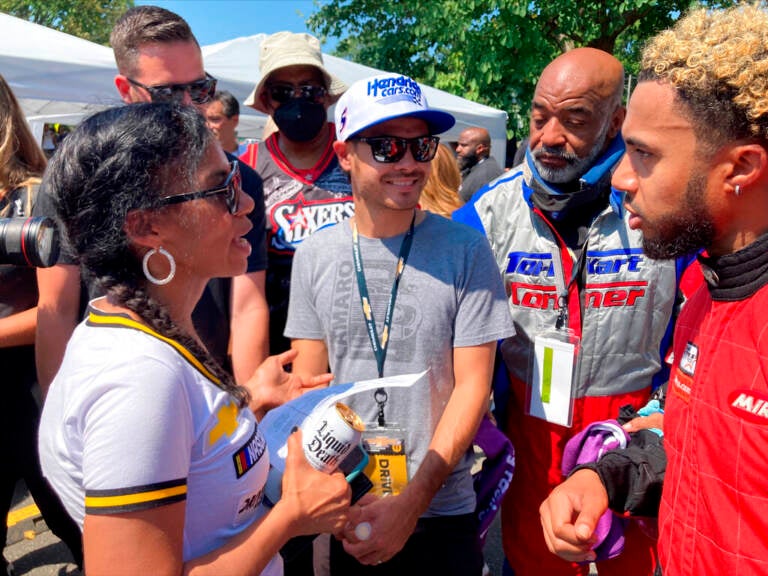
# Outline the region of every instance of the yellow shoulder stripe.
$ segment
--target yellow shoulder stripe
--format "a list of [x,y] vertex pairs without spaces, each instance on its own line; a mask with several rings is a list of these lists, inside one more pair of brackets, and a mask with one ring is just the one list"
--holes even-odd
[[192,365],[207,378],[219,386],[222,382],[202,364],[192,353],[179,343],[158,333],[150,328],[128,317],[118,315],[102,314],[90,309],[87,320],[89,324],[108,326],[122,326],[135,329],[152,336],[168,344],[174,348]]

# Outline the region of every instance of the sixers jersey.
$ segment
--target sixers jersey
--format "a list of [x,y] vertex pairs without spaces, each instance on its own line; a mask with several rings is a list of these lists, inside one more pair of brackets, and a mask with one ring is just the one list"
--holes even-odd
[[[649,386],[653,377],[661,367],[661,345],[670,324],[677,291],[677,277],[675,261],[654,261],[643,255],[641,232],[628,228],[628,216],[621,206],[621,195],[613,192],[608,206],[596,217],[589,230],[581,262],[563,245],[542,213],[534,209],[529,200],[532,191],[526,183],[525,164],[491,183],[489,191],[474,201],[474,224],[482,226],[490,242],[505,283],[511,312],[519,337],[506,340],[501,348],[510,373],[520,381],[528,381],[527,368],[533,340],[537,334],[554,329],[563,305],[567,308],[569,328],[581,337],[581,371],[576,387],[576,396],[607,396],[635,391]],[[566,300],[559,298],[558,287],[567,284],[575,274],[579,280],[571,283]]]
[[270,310],[270,352],[274,354],[288,349],[291,343],[282,336],[287,312],[293,254],[297,246],[316,231],[350,218],[354,213],[354,206],[349,178],[340,167],[332,147],[334,139],[334,125],[329,123],[327,127],[329,134],[325,151],[316,165],[309,170],[300,170],[292,166],[279,148],[279,133],[274,133],[264,141],[250,146],[241,159],[256,169],[263,181],[265,205],[267,217],[268,259],[266,294]]

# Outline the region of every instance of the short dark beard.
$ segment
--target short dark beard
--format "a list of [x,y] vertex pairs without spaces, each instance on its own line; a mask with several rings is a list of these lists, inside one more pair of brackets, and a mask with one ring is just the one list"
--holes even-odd
[[683,207],[679,214],[668,216],[655,226],[655,238],[643,237],[643,248],[646,255],[653,259],[670,259],[696,253],[701,249],[712,245],[715,234],[714,225],[711,216],[704,206],[703,198],[706,185],[706,178],[701,175],[692,175],[686,187]]
[[459,170],[462,171],[468,170],[475,166],[479,161],[479,157],[474,153],[463,156],[457,156],[457,159]]

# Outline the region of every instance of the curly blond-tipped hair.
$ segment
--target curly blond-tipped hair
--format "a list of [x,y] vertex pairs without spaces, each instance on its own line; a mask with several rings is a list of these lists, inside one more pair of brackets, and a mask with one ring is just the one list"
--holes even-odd
[[685,105],[683,111],[692,120],[698,138],[714,145],[741,138],[757,138],[768,142],[768,12],[756,4],[736,6],[725,10],[708,11],[702,8],[692,11],[671,29],[660,33],[644,49],[639,80],[658,80],[669,83],[676,89],[679,100]]

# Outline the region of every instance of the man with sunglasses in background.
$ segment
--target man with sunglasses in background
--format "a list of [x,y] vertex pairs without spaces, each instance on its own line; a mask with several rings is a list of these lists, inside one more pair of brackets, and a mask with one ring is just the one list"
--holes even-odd
[[327,110],[344,92],[346,85],[328,72],[324,66],[319,41],[311,35],[303,33],[279,32],[264,39],[261,44],[259,62],[261,78],[244,104],[271,116],[278,129],[262,142],[250,145],[242,158],[263,177],[265,203],[269,221],[268,242],[267,300],[270,312],[270,352],[274,354],[287,350],[291,344],[283,335],[288,303],[292,260],[295,248],[316,230],[335,224],[352,216],[354,210],[348,178],[340,168],[332,147],[335,127],[327,121]]
[[[237,186],[242,182],[242,189],[255,200],[255,209],[249,214],[254,227],[247,236],[252,249],[246,274],[231,279],[214,279],[209,282],[193,314],[195,326],[209,351],[224,367],[229,364],[228,353],[231,349],[232,368],[236,379],[241,382],[249,378],[268,353],[268,312],[265,295],[265,221],[261,180],[253,170],[229,154],[229,159],[239,165],[222,186],[211,192],[210,196],[222,196],[231,211]],[[125,103],[174,101],[193,106],[202,111],[216,93],[216,79],[204,71],[200,47],[187,23],[173,12],[154,6],[140,6],[128,10],[115,24],[110,38],[119,72],[115,79],[115,85]],[[46,389],[59,367],[66,345],[88,299],[97,295],[98,286],[81,287],[79,270],[74,259],[65,249],[55,267],[38,269],[39,298],[36,343],[36,359],[41,385]],[[52,214],[55,210],[44,193],[36,208],[36,214]]]
[[335,384],[426,371],[424,378],[409,388],[389,388],[346,398],[367,425],[366,434],[372,434],[370,449],[378,443],[392,446],[391,455],[369,455],[376,463],[371,477],[381,498],[371,493],[360,500],[360,521],[331,542],[330,572],[335,576],[437,574],[444,576],[481,576],[483,562],[470,466],[473,460],[471,442],[489,404],[490,384],[496,341],[514,333],[499,275],[485,237],[476,231],[417,208],[441,134],[455,124],[451,114],[429,108],[420,86],[409,77],[387,74],[355,82],[337,103],[335,111],[337,141],[333,145],[342,168],[349,173],[356,210],[352,220],[315,233],[296,250],[286,333],[298,355],[292,367],[299,376],[331,368]]
[[[643,253],[641,233],[630,228],[629,215],[622,207],[623,195],[611,189],[611,175],[625,152],[620,132],[625,113],[622,102],[624,74],[622,64],[609,53],[591,48],[578,48],[560,55],[544,69],[537,83],[531,108],[529,143],[524,163],[498,178],[454,214],[454,219],[468,223],[486,233],[504,278],[510,310],[519,335],[500,345],[506,371],[493,381],[505,384],[494,389],[498,421],[510,438],[516,453],[516,470],[502,507],[502,538],[508,565],[503,574],[569,576],[589,574],[589,567],[564,562],[549,553],[542,534],[533,528],[539,521],[539,504],[561,480],[564,448],[569,439],[595,421],[617,418],[623,404],[639,409],[648,401],[651,390],[669,377],[662,360],[671,340],[671,321],[678,291],[675,260],[651,260]],[[652,575],[654,542],[632,521],[626,530],[624,552],[615,559],[597,562],[599,575]],[[536,363],[541,370],[528,369]]]

